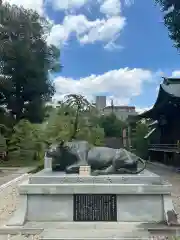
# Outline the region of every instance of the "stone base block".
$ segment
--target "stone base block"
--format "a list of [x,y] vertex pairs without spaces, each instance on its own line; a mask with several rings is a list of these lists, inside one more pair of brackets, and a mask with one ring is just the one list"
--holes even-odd
[[[165,221],[163,203],[164,199],[161,195],[150,196],[152,195],[119,195],[117,197],[117,221],[124,222],[158,222]],[[61,221],[66,222],[73,221],[73,195],[46,195],[42,196],[38,195],[28,195],[27,212],[26,219],[30,221]]]
[[82,195],[83,197],[86,195],[114,195],[116,199],[116,208],[117,218],[113,221],[122,222],[138,222],[151,223],[166,222],[168,225],[177,223],[177,217],[172,203],[171,194],[171,185],[166,182],[161,181],[160,177],[147,171],[137,175],[118,175],[92,176],[67,175],[60,173],[55,173],[48,170],[44,170],[30,177],[29,181],[25,182],[19,186],[20,200],[21,198],[20,207],[8,224],[8,226],[19,225],[23,225],[26,221],[49,222],[74,222],[75,206],[74,200],[75,195]]

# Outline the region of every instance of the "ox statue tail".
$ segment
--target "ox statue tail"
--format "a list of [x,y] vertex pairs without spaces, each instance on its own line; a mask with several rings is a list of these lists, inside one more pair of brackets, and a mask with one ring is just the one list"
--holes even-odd
[[133,174],[138,174],[145,170],[147,165],[147,161],[143,160],[142,158],[138,157],[137,161],[141,163],[143,166],[141,168],[136,170],[137,171],[132,171],[127,169],[126,172],[126,173]]

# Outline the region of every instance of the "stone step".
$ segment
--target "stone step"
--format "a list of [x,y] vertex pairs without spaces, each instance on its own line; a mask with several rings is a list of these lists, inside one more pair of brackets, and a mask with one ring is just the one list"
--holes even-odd
[[161,223],[156,223],[126,222],[99,222],[73,222],[55,222],[57,221],[49,222],[48,222],[28,221],[27,220],[24,227],[22,228],[29,229],[49,229],[47,228],[53,229],[51,228],[60,229],[101,229],[99,230],[106,229],[124,229],[124,231],[128,231],[129,229],[134,230],[139,229],[137,230],[141,230],[160,231],[179,231],[179,236],[180,234],[180,226],[169,226],[165,224]]
[[[180,236],[180,229],[178,226],[170,227],[166,225],[162,224],[153,224],[126,222],[64,222],[26,222],[24,226],[18,226],[10,227],[4,226],[0,227],[0,240],[8,240],[7,235],[10,234],[11,235],[10,240],[28,240],[36,239],[41,240],[63,240],[61,239],[68,240],[79,240],[84,240],[89,239],[93,240],[98,239],[98,240],[105,239],[138,239],[161,240],[166,239],[170,240],[172,236]],[[40,239],[35,237],[32,236],[39,236],[40,234]],[[22,235],[21,239],[20,239],[19,234],[23,234]],[[29,236],[29,238],[26,237]]]
[[148,231],[127,229],[79,229],[74,229],[68,228],[70,229],[47,229],[42,232],[40,236],[40,240],[90,240],[99,240],[104,239],[108,240],[119,239],[150,239],[150,233],[149,235]]
[[[38,236],[37,234],[37,236],[33,235],[21,235],[17,234],[19,235],[0,235],[0,240],[40,240]],[[138,238],[139,239],[142,239],[147,240],[145,239],[152,240],[174,240],[176,239],[172,236],[152,236],[148,238]],[[128,240],[134,239],[132,240],[136,239],[136,240],[138,239],[137,238],[128,238],[124,237],[126,238],[117,238],[121,240],[126,239],[124,240],[130,239]],[[54,239],[57,240],[57,239],[58,238]],[[115,239],[114,237],[113,240]],[[100,240],[99,238],[98,240]]]

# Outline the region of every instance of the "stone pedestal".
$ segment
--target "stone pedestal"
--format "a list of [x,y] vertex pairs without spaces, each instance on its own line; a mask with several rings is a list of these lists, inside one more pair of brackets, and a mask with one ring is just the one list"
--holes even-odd
[[52,158],[47,157],[45,153],[44,162],[44,169],[52,169]]
[[[8,224],[8,226],[23,225],[26,221],[47,222],[65,222],[82,221],[106,221],[151,223],[164,222],[170,223],[169,213],[174,213],[174,210],[171,197],[171,185],[167,182],[163,182],[160,177],[146,170],[138,175],[119,175],[83,176],[76,174],[71,174],[67,175],[60,172],[53,172],[49,169],[45,169],[31,176],[27,182],[25,182],[19,186],[20,200],[20,208],[16,211],[14,216]],[[94,215],[90,217],[85,217],[85,215]],[[79,216],[76,219],[75,215]]]

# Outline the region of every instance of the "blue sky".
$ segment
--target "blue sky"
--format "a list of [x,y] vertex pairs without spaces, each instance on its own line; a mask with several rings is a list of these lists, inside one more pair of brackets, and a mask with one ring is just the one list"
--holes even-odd
[[[155,5],[153,0],[139,0],[129,1],[132,3],[127,5],[127,0],[48,0],[45,2],[42,0],[25,0],[25,7],[30,7],[35,9],[50,19],[53,23],[53,27],[47,41],[61,48],[61,62],[64,67],[61,72],[53,76],[56,88],[55,99],[62,99],[63,96],[72,92],[85,95],[88,99],[92,100],[95,95],[101,95],[106,94],[109,102],[113,97],[115,104],[122,104],[134,105],[139,109],[146,109],[154,104],[157,94],[157,88],[161,80],[161,76],[180,76],[180,57],[178,52],[173,46],[173,42],[169,39],[168,32],[162,21],[163,17],[160,11],[160,7]],[[14,3],[19,4],[20,0],[10,0]]]

